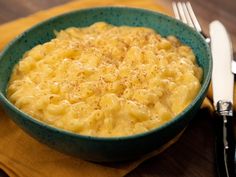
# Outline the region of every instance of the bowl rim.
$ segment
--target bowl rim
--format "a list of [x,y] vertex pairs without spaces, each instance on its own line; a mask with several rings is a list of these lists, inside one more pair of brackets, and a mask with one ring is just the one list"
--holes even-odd
[[108,141],[106,142],[115,141],[122,141],[141,138],[154,133],[160,131],[177,122],[189,111],[191,110],[200,98],[206,91],[210,83],[212,70],[212,59],[210,49],[208,44],[206,43],[204,38],[196,31],[192,28],[178,20],[174,18],[156,11],[143,8],[132,7],[124,6],[101,6],[97,7],[84,8],[75,10],[60,14],[53,17],[48,18],[34,25],[26,30],[22,33],[17,36],[11,41],[6,45],[0,54],[0,62],[2,57],[11,47],[17,41],[25,35],[35,29],[50,22],[61,18],[68,15],[75,14],[79,12],[94,10],[98,10],[115,9],[121,9],[137,11],[141,11],[141,12],[159,16],[160,17],[168,20],[173,21],[177,24],[183,26],[196,35],[200,39],[202,44],[203,44],[208,56],[209,64],[209,69],[207,74],[206,72],[206,77],[204,83],[202,83],[201,87],[198,93],[188,106],[184,108],[184,110],[180,113],[167,122],[166,122],[158,127],[152,129],[148,131],[126,136],[103,137],[97,136],[93,136],[80,134],[59,128],[39,120],[27,114],[22,111],[9,101],[2,91],[0,91],[0,103],[3,102],[6,107],[25,119],[31,122],[49,130],[55,132],[70,136],[75,138],[86,139],[97,141]]

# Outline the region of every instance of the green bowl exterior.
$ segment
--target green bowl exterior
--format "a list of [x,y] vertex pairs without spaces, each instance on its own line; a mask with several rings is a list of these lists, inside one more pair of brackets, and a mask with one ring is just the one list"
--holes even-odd
[[[191,28],[180,22],[172,18],[159,13],[142,9],[123,7],[100,7],[98,8],[84,9],[65,14],[52,18],[33,27],[19,36],[7,46],[0,56],[0,101],[3,106],[14,122],[26,132],[37,140],[59,151],[91,161],[102,162],[118,161],[132,159],[143,155],[163,145],[173,138],[185,128],[199,109],[206,94],[210,81],[212,69],[212,61],[209,47],[205,42],[202,36]],[[12,69],[26,51],[38,44],[44,43],[55,37],[53,31],[56,30],[58,31],[72,26],[79,27],[88,26],[98,21],[104,21],[114,25],[143,26],[151,28],[155,30],[163,36],[171,35],[175,35],[184,43],[191,46],[197,57],[197,62],[203,69],[202,87],[197,96],[187,108],[172,120],[160,127],[147,132],[135,135],[123,137],[98,137],[84,136],[56,128],[39,121],[22,112],[7,100],[6,95],[6,90]]]

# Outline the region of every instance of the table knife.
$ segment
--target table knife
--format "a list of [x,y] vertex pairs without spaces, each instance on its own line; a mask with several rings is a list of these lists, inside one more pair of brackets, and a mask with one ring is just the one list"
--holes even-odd
[[213,21],[210,25],[210,29],[211,47],[213,62],[212,82],[213,92],[213,100],[216,111],[216,118],[214,119],[216,135],[215,145],[216,153],[216,165],[219,177],[236,177],[235,168],[235,141],[233,127],[233,96],[234,76],[232,72],[232,66],[233,54],[232,45],[228,34],[225,28],[220,21]]

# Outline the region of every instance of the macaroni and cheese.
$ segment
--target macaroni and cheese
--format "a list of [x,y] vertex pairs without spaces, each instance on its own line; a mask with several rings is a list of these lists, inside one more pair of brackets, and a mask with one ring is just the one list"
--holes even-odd
[[183,44],[175,36],[162,37],[152,29],[141,27],[115,26],[102,22],[98,22],[88,27],[80,28],[71,27],[56,33],[56,38],[44,44],[37,46],[25,53],[22,59],[14,68],[7,90],[7,95],[10,101],[20,109],[33,117],[49,124],[63,129],[81,134],[95,136],[125,136],[147,131],[161,125],[170,120],[183,110],[196,96],[201,86],[202,69],[197,65],[194,53],[191,48]]

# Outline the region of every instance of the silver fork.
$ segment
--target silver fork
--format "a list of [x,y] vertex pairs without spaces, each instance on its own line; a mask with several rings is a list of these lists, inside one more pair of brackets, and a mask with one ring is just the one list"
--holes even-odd
[[203,32],[201,27],[198,21],[190,3],[191,2],[172,2],[173,11],[174,11],[175,18],[179,20],[193,28],[198,32],[204,37],[206,42],[209,44],[210,42],[210,38],[206,36]]

